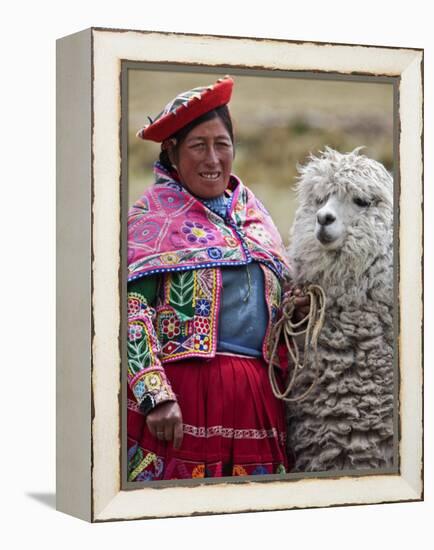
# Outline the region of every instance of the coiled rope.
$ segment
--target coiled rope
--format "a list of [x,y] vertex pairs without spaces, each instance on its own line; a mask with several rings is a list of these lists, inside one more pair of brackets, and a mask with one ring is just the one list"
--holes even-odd
[[[309,313],[301,320],[297,322],[292,322],[292,317],[295,310],[295,299],[299,297],[289,292],[283,299],[280,318],[274,325],[270,334],[272,349],[270,357],[268,372],[272,391],[276,398],[289,402],[300,402],[308,396],[317,384],[319,377],[319,366],[317,349],[319,336],[324,323],[326,300],[324,290],[318,285],[308,284],[303,287],[303,294],[310,297],[310,306]],[[275,370],[275,364],[279,364],[279,360],[276,356],[278,346],[281,339],[282,331],[287,349],[292,361],[293,369],[285,390],[281,392],[278,386]],[[302,369],[306,368],[310,352],[313,352],[313,360],[315,367],[314,379],[306,391],[299,396],[289,397],[290,393],[295,385],[298,375]],[[300,355],[299,348],[296,338],[304,335],[303,362],[300,362]],[[307,323],[306,328],[301,328]]]

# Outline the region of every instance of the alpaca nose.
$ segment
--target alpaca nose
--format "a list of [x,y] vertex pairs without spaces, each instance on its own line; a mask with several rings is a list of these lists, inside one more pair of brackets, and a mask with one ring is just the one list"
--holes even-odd
[[325,226],[332,224],[336,219],[336,218],[332,213],[328,212],[319,212],[317,215],[317,220],[320,225]]

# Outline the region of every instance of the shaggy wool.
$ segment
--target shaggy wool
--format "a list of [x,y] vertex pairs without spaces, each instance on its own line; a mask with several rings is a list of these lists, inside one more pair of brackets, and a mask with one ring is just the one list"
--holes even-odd
[[[288,442],[296,460],[295,471],[316,471],[389,467],[393,465],[394,445],[393,420],[394,405],[393,326],[393,179],[381,164],[355,151],[344,155],[327,147],[318,157],[311,156],[305,165],[299,166],[298,191],[299,204],[292,229],[289,253],[296,283],[316,283],[324,288],[327,300],[326,319],[319,341],[320,378],[315,389],[304,401],[288,406]],[[337,246],[321,244],[318,238],[318,213],[332,199],[338,205],[340,234]],[[314,370],[312,366],[302,370],[295,393],[300,394],[311,384]]]

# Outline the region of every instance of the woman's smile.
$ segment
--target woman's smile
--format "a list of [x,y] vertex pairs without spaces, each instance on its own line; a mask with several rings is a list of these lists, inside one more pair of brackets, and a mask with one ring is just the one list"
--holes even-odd
[[221,172],[204,172],[200,173],[200,176],[208,180],[215,180],[219,178],[221,174]]

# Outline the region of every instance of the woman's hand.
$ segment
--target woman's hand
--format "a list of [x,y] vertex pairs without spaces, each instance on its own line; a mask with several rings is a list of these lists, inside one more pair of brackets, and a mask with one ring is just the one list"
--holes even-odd
[[301,287],[297,286],[292,289],[292,293],[295,297],[294,304],[294,311],[292,319],[296,324],[301,321],[308,315],[310,308],[310,297],[303,294]]
[[157,405],[146,417],[146,422],[149,430],[153,436],[162,441],[173,441],[173,446],[175,449],[179,449],[181,445],[183,437],[183,424],[181,410],[177,402],[169,401]]

